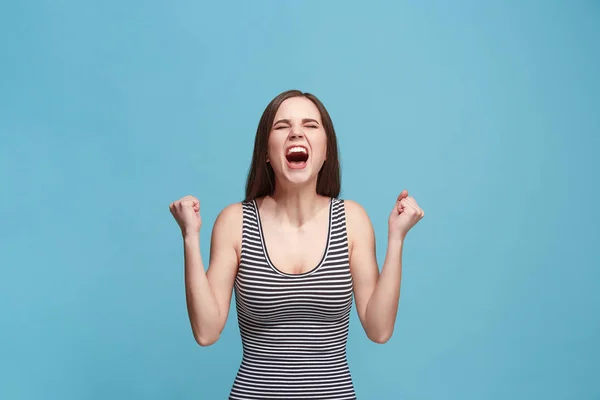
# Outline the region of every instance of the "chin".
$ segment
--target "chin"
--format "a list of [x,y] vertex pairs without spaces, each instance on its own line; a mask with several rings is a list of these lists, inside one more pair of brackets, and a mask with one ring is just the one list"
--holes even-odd
[[311,183],[317,179],[317,174],[313,174],[313,170],[308,162],[305,166],[298,166],[298,165],[290,167],[288,164],[284,166],[283,176],[286,181],[293,185],[304,186]]

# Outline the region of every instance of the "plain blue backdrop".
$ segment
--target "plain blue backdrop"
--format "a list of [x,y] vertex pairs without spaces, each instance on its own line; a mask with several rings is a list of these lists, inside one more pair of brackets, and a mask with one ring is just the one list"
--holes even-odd
[[376,228],[379,261],[385,254],[387,217],[397,194],[406,187],[426,211],[426,218],[409,234],[404,255],[404,276],[395,336],[385,346],[369,343],[353,311],[348,355],[359,399],[426,400],[508,399],[583,400],[600,399],[599,181],[600,125],[600,4],[596,1],[425,2],[259,1],[248,2],[124,1],[6,1],[0,8],[0,398],[9,400],[58,399],[225,399],[242,356],[236,316],[233,311],[218,344],[202,349],[193,340],[185,309],[181,237],[167,204],[189,193],[201,198],[203,223],[201,249],[207,263],[210,234],[216,215],[224,206],[241,200],[258,120],[266,104],[281,91],[296,88],[317,94],[329,109],[338,132],[343,170],[342,197],[362,203]]

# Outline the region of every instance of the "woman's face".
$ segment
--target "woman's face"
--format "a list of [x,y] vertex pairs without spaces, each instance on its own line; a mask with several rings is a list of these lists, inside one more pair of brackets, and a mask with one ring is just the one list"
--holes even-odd
[[268,140],[268,159],[275,173],[276,178],[280,184],[304,184],[312,182],[316,183],[317,176],[326,158],[327,144],[327,139],[319,111],[312,101],[304,97],[293,97],[284,101],[279,108],[275,116]]

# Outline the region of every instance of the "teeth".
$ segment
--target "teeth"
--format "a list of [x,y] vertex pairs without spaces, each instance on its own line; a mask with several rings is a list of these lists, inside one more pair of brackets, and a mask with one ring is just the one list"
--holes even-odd
[[298,152],[307,153],[306,149],[302,147],[293,147],[289,149],[288,150],[287,154],[292,154],[290,153]]

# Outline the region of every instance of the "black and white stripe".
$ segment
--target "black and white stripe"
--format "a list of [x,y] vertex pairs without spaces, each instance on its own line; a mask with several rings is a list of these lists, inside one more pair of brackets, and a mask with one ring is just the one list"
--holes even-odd
[[243,346],[243,358],[230,393],[230,400],[264,399],[327,399],[346,400],[357,399],[346,358],[346,348],[352,299],[352,280],[349,268],[344,203],[339,199],[332,199],[330,204],[328,236],[326,249],[320,262],[315,268],[305,274],[287,274],[277,269],[270,260],[265,245],[258,208],[255,201],[244,202],[241,262],[235,283],[235,295],[238,320]]

